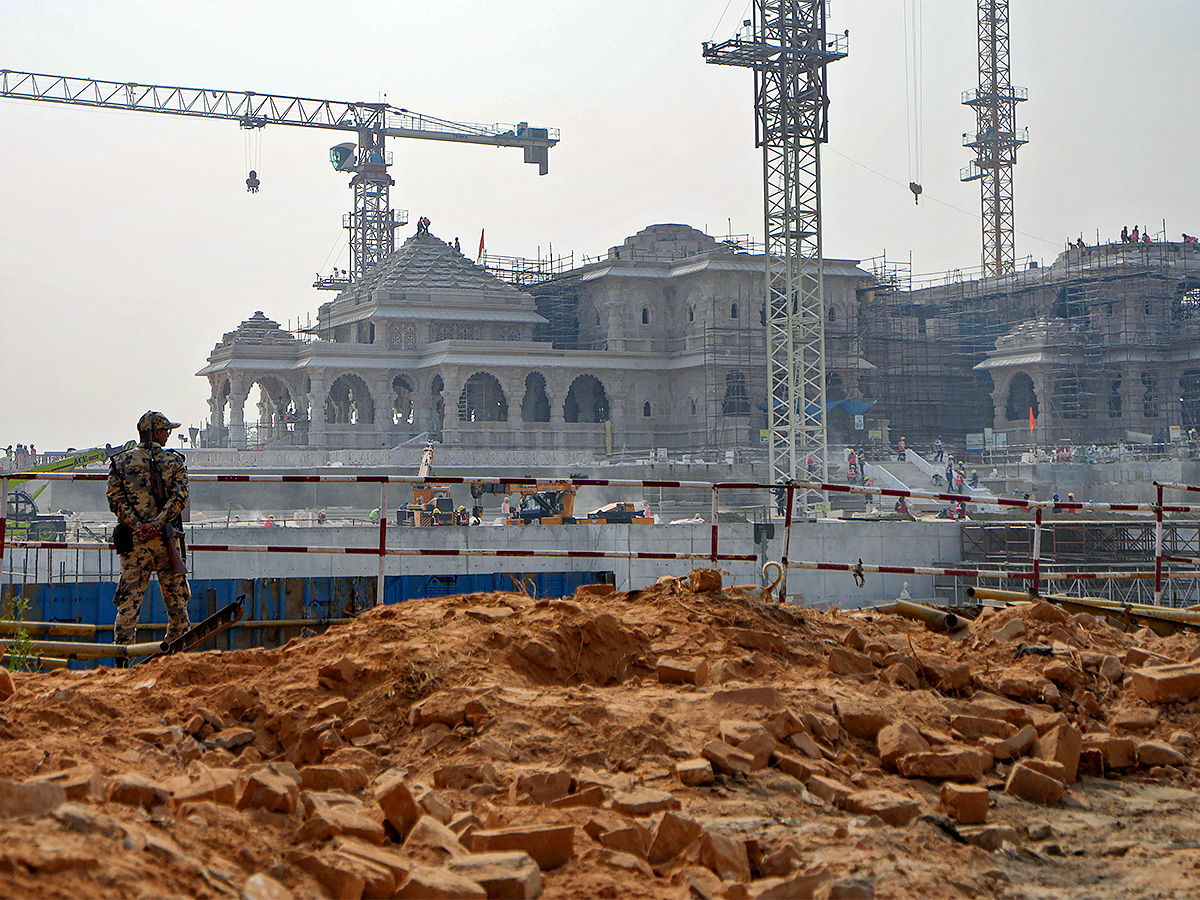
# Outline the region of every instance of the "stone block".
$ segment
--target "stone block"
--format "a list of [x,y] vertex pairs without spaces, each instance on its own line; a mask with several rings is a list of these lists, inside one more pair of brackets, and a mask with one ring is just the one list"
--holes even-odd
[[293,893],[279,882],[264,873],[256,873],[246,880],[242,887],[240,895],[241,900],[293,900]]
[[782,701],[778,689],[773,686],[753,686],[749,687],[731,688],[715,691],[712,696],[713,701],[718,704],[775,708],[782,706]]
[[660,683],[680,683],[703,686],[707,683],[709,666],[707,660],[702,657],[680,658],[660,657],[656,664],[657,677]]
[[1024,725],[1018,732],[1006,739],[1005,743],[1011,751],[1012,758],[1027,755],[1036,744],[1038,736],[1036,729],[1033,725]]
[[487,900],[488,896],[486,889],[479,884],[464,876],[445,869],[414,866],[405,881],[396,891],[394,895],[395,900]]
[[643,859],[647,859],[649,838],[644,828],[637,824],[633,824],[626,827],[609,830],[600,835],[599,843],[608,848],[619,852],[628,853]]
[[710,568],[696,568],[689,573],[689,589],[694,593],[717,590],[722,589],[722,575],[719,570]]
[[1040,737],[1033,748],[1032,755],[1038,758],[1057,761],[1064,766],[1064,784],[1072,784],[1077,780],[1078,760],[1083,744],[1082,733],[1072,725],[1059,725]]
[[876,740],[883,768],[893,771],[897,769],[899,759],[910,754],[928,752],[931,746],[910,722],[904,721],[897,721],[882,728],[878,733]]
[[757,722],[741,720],[734,720],[722,719],[719,724],[717,737],[732,746],[736,747],[749,738],[756,735],[766,733],[765,726]]
[[375,798],[387,820],[395,830],[401,841],[405,839],[412,828],[423,814],[404,777],[399,774],[386,780],[375,788]]
[[1006,739],[1016,733],[1016,727],[1006,721],[992,718],[966,715],[951,715],[950,720],[950,728],[963,737],[975,739],[985,736],[991,736]]
[[1047,679],[1036,673],[1021,668],[1013,667],[1001,671],[997,677],[996,682],[997,688],[1001,694],[1022,701],[1035,701],[1041,698],[1044,688],[1049,683]]
[[798,758],[785,753],[776,752],[773,758],[776,765],[781,771],[805,783],[815,775],[822,774],[824,770],[814,762]]
[[208,800],[232,807],[237,801],[237,792],[240,773],[237,769],[223,768],[210,769],[202,767],[196,778],[186,785],[175,789],[172,793],[173,800],[177,808],[184,803],[202,800]]
[[1023,759],[1013,767],[1006,782],[1005,792],[1029,801],[1045,805],[1057,805],[1064,790],[1063,784],[1051,777],[1038,772]]
[[747,738],[736,747],[740,751],[749,754],[752,758],[751,768],[756,771],[767,766],[773,754],[779,747],[778,742],[769,734],[764,731]]
[[940,810],[960,824],[969,825],[986,823],[989,811],[990,799],[989,791],[985,787],[973,785],[961,785],[950,782],[942,783],[940,795]]
[[365,841],[343,836],[336,839],[333,845],[339,854],[360,859],[387,870],[391,873],[395,884],[402,884],[413,864],[394,850]]
[[951,693],[963,690],[970,686],[972,677],[970,667],[967,663],[961,663],[937,654],[925,652],[920,657],[920,673],[931,685],[944,692]]
[[1065,785],[1066,770],[1064,765],[1054,760],[1046,760],[1034,757],[1031,757],[1023,761],[1033,769],[1039,773],[1055,779]]
[[1007,641],[1012,640],[1025,634],[1027,630],[1025,623],[1019,619],[1012,619],[1003,625],[991,631],[991,639],[998,641]]
[[707,759],[701,758],[693,758],[676,763],[675,771],[680,780],[684,785],[694,787],[710,784],[715,780],[712,765]]
[[436,791],[422,786],[416,792],[414,796],[418,804],[424,812],[444,824],[448,824],[454,816],[454,811],[442,798]]
[[371,818],[358,808],[316,804],[297,833],[298,840],[308,842],[322,842],[337,836],[344,835],[375,844],[382,844],[386,838],[382,824]]
[[756,880],[747,885],[746,900],[808,900],[817,896],[819,891],[825,891],[828,882],[834,881],[834,873],[826,867],[818,865],[780,877],[769,877]]
[[1117,684],[1121,681],[1124,671],[1122,664],[1115,656],[1109,655],[1105,655],[1099,668],[1099,674],[1112,683]]
[[855,792],[854,788],[836,780],[822,775],[815,775],[806,782],[806,787],[812,794],[830,805],[838,807],[842,806],[848,796]]
[[604,805],[608,798],[606,790],[598,785],[594,785],[556,799],[549,804],[552,808],[561,809],[577,807],[593,807],[598,808]]
[[872,675],[875,670],[874,663],[870,657],[847,648],[835,646],[831,648],[827,661],[827,670],[832,674],[849,676],[864,675]]
[[701,864],[715,873],[722,881],[742,883],[750,881],[751,873],[745,842],[713,831],[705,830],[701,836],[699,860]]
[[1173,766],[1180,767],[1185,765],[1187,761],[1186,757],[1168,744],[1156,741],[1142,741],[1137,744],[1137,754],[1138,764],[1143,767],[1162,766]]
[[1145,707],[1137,707],[1110,712],[1109,723],[1115,728],[1121,728],[1131,731],[1151,731],[1157,726],[1159,718],[1158,710]]
[[367,879],[364,865],[357,860],[333,854],[315,853],[305,850],[293,850],[287,854],[287,860],[295,867],[309,874],[325,888],[328,896],[334,900],[360,900],[363,896]]
[[875,741],[880,731],[892,722],[892,716],[877,705],[863,700],[855,700],[840,698],[835,702],[835,708],[842,727],[851,735],[866,740]]
[[1087,776],[1101,778],[1104,774],[1104,760],[1103,753],[1097,748],[1085,745],[1081,751],[1077,773],[1077,777]]
[[1020,835],[1014,827],[1006,825],[977,825],[963,827],[958,830],[967,843],[989,852],[994,852],[1000,849],[1005,842],[1017,847],[1021,845]]
[[977,781],[982,777],[983,768],[981,756],[974,749],[945,749],[943,750],[913,753],[900,758],[897,765],[901,774],[909,778],[923,778],[936,780]]
[[704,828],[698,823],[668,810],[659,821],[653,832],[648,851],[648,860],[653,865],[660,865],[676,858],[701,838]]
[[108,788],[108,799],[113,802],[150,809],[156,806],[170,805],[171,793],[167,787],[156,781],[133,773],[124,773],[115,776],[110,780]]
[[748,774],[753,770],[754,757],[718,739],[714,739],[706,744],[702,750],[702,756],[712,764],[715,770],[731,774],[735,773]]
[[525,852],[473,853],[447,861],[445,869],[449,872],[466,878],[482,887],[489,899],[494,898],[501,900],[535,900],[542,892],[542,875],[537,863]]
[[766,722],[766,730],[779,741],[784,741],[792,735],[804,731],[804,722],[789,709],[784,709],[773,716]]
[[66,790],[60,785],[46,782],[18,783],[0,780],[0,817],[40,816],[53,811],[67,801]]
[[0,702],[4,701],[13,696],[16,691],[15,685],[11,676],[7,668],[0,668]]
[[849,812],[866,816],[877,816],[889,825],[900,827],[906,826],[921,813],[921,804],[917,801],[894,792],[883,790],[856,791],[844,800],[844,808]]
[[510,785],[509,799],[511,803],[516,804],[524,797],[535,803],[547,804],[569,793],[572,779],[569,772],[562,770],[520,774]]
[[495,786],[499,779],[495,769],[489,762],[454,764],[441,767],[434,772],[434,786],[441,789],[450,789],[465,790],[477,784],[487,784]]
[[628,816],[639,817],[652,815],[657,812],[668,810],[676,810],[681,808],[681,802],[668,792],[644,788],[635,788],[628,790],[615,792],[612,799],[612,808],[616,811]]
[[788,747],[797,751],[811,759],[822,759],[826,755],[815,739],[805,732],[798,732],[788,736],[785,742]]
[[236,805],[238,809],[257,808],[288,814],[293,813],[298,805],[299,783],[276,768],[267,767],[250,773],[247,777]]
[[205,747],[213,747],[233,751],[254,741],[257,735],[253,729],[241,727],[233,727],[218,731],[203,742]]
[[[449,828],[430,816],[423,815],[413,826],[404,840],[400,851],[403,855],[426,861],[433,860],[442,865],[449,858],[467,854],[467,849]],[[515,848],[483,848],[487,849],[517,849]]]
[[543,870],[556,868],[574,859],[574,826],[529,826],[476,831],[468,838],[472,851],[479,852],[522,851],[529,854]]
[[1116,737],[1110,734],[1098,733],[1084,736],[1084,746],[1100,750],[1103,756],[1105,768],[1109,770],[1120,770],[1132,768],[1138,764],[1137,744],[1132,738],[1122,737]]
[[895,662],[880,671],[878,677],[885,682],[914,690],[920,688],[920,679],[913,667],[904,662]]
[[1186,702],[1200,697],[1200,663],[1190,662],[1133,669],[1131,688],[1133,695],[1147,702],[1158,703]]
[[324,764],[302,766],[298,771],[301,781],[301,787],[306,790],[321,791],[341,790],[351,794],[364,789],[370,780],[365,769],[352,765],[339,766]]
[[615,589],[614,585],[606,583],[595,583],[591,584],[580,585],[576,590],[574,596],[575,601],[602,597],[614,593]]
[[106,782],[103,776],[90,765],[82,765],[28,778],[25,783],[31,784],[40,783],[56,784],[64,790],[67,800],[102,801],[106,794]]

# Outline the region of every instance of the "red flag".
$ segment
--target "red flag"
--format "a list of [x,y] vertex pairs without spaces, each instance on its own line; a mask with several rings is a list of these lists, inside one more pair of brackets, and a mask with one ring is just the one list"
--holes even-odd
[[481,261],[483,256],[485,255],[485,247],[484,230],[485,229],[481,228],[481,234],[477,259],[477,262]]
[[1029,420],[1030,432],[1033,433],[1035,429],[1035,422],[1034,413],[1032,407],[1030,407],[1029,412]]

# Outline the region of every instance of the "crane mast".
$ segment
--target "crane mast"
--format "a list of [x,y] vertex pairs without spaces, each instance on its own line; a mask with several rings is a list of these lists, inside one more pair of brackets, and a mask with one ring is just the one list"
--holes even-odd
[[1027,88],[1013,86],[1010,81],[1009,46],[1009,0],[978,0],[977,15],[978,43],[978,88],[962,93],[962,103],[974,109],[976,117],[976,132],[963,134],[963,145],[975,151],[976,159],[959,171],[963,182],[978,180],[981,186],[982,228],[982,263],[985,276],[999,276],[1012,273],[1015,264],[1014,221],[1012,177],[1018,148],[1028,142],[1028,129],[1017,130],[1015,119],[1016,104],[1028,99]]
[[[757,146],[762,148],[766,250],[765,295],[768,392],[768,427],[772,478],[777,483],[796,480],[828,480],[828,460],[820,185],[820,145],[827,141],[827,63],[846,57],[848,37],[826,38],[826,0],[753,0],[753,14],[737,37],[717,44],[704,43],[703,56],[708,63],[747,67],[754,71]],[[797,495],[806,514],[824,496],[817,490],[798,490]]]
[[351,267],[346,278],[320,278],[313,286],[324,289],[343,289],[361,278],[367,270],[394,250],[394,231],[407,222],[407,214],[396,215],[390,205],[390,189],[395,183],[386,170],[392,161],[385,145],[388,137],[424,139],[524,149],[524,162],[538,165],[541,176],[548,172],[548,150],[559,141],[558,129],[529,127],[524,121],[516,125],[462,123],[417,113],[383,103],[331,100],[271,94],[110,81],[0,69],[0,97],[90,107],[236,121],[244,130],[279,125],[338,130],[357,134],[357,142],[332,148],[331,160],[337,170],[350,173],[355,207],[342,221],[350,236]]

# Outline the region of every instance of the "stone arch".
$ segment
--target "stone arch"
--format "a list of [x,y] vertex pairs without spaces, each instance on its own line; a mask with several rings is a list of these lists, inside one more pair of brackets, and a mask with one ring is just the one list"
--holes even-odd
[[522,420],[526,422],[550,422],[550,407],[546,389],[546,378],[541,372],[529,372],[525,379],[525,391],[521,406]]
[[643,405],[642,413],[643,417],[648,418],[652,417],[653,414],[652,409],[652,405],[650,401],[645,401]]
[[693,397],[689,396],[688,401],[689,416],[693,417],[697,416],[698,410],[696,399]]
[[738,302],[732,302],[730,308],[730,317],[733,321],[739,319],[740,312],[740,308]]
[[1032,378],[1024,372],[1020,372],[1014,375],[1010,384],[1005,409],[1005,416],[1008,421],[1022,421],[1028,418],[1030,408],[1036,420],[1040,413],[1036,391]]
[[458,417],[461,422],[501,422],[508,420],[508,404],[501,384],[495,376],[485,372],[476,372],[468,378],[458,399]]
[[643,325],[650,325],[650,311],[648,307],[643,307],[641,311],[641,321]]
[[367,386],[361,377],[351,373],[346,373],[336,378],[329,387],[324,404],[324,419],[327,424],[374,424],[374,402]]
[[392,414],[391,419],[393,424],[414,424],[416,416],[416,407],[412,385],[407,378],[398,374],[392,381]]
[[563,407],[564,421],[575,423],[597,423],[609,420],[609,402],[604,386],[599,379],[591,375],[579,375],[570,385]]
[[686,312],[687,322],[694,322],[695,314],[695,309],[690,303],[687,307]]

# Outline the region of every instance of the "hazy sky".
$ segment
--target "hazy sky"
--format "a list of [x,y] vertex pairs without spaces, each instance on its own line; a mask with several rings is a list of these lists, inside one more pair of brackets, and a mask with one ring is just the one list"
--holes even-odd
[[[527,122],[562,129],[545,178],[521,161],[519,150],[393,139],[393,206],[432,219],[432,231],[473,255],[483,227],[491,253],[597,255],[653,222],[683,222],[716,233],[762,233],[761,155],[753,146],[751,75],[744,70],[703,64],[700,42],[731,36],[748,8],[745,0],[684,0],[361,2],[162,0],[5,0],[0,5],[0,68],[116,80],[351,100],[377,100],[464,122]],[[332,296],[309,288],[316,271],[347,260],[341,218],[352,202],[346,176],[331,170],[326,150],[347,137],[339,132],[276,126],[261,132],[260,194],[245,192],[247,136],[233,123],[0,99],[0,445],[30,441],[42,450],[123,442],[147,407],[160,409],[187,426],[207,419],[208,383],[194,376],[219,338],[257,310],[285,324],[303,319]],[[1011,0],[1012,82],[1030,89],[1017,120],[1031,132],[1014,175],[1017,255],[1052,261],[1067,237],[1113,238],[1126,223],[1178,235],[1200,231],[1198,60],[1200,3],[1195,0]],[[909,259],[917,273],[976,267],[980,262],[979,188],[958,178],[972,156],[960,143],[974,121],[960,94],[977,84],[975,6],[972,0],[832,0],[830,28],[850,31],[850,57],[831,66],[830,140],[822,156],[825,253],[829,257]],[[906,187],[915,178],[925,186],[919,207]]]

